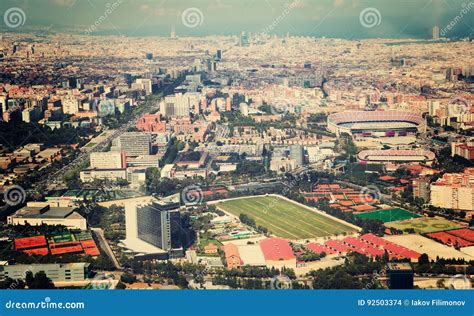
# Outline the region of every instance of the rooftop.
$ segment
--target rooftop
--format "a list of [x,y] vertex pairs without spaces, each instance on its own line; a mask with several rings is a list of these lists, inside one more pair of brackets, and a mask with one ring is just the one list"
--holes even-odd
[[73,207],[51,207],[47,206],[41,207],[32,207],[26,206],[17,211],[13,216],[19,218],[66,218],[72,214],[76,209]]
[[264,255],[265,260],[278,261],[288,260],[295,259],[295,256],[291,247],[287,241],[283,239],[279,238],[271,238],[260,241],[260,246]]

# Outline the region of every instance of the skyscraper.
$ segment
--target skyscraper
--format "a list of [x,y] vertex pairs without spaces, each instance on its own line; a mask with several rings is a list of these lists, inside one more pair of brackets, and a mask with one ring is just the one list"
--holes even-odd
[[148,254],[179,251],[182,250],[180,235],[181,229],[179,206],[179,202],[165,201],[156,201],[146,203],[130,203],[125,206],[126,238],[122,243],[124,247],[134,252]]
[[440,38],[440,28],[438,26],[434,26],[432,30],[432,39],[435,40],[439,40]]
[[176,33],[175,26],[173,26],[171,31],[170,38],[175,39],[176,37]]

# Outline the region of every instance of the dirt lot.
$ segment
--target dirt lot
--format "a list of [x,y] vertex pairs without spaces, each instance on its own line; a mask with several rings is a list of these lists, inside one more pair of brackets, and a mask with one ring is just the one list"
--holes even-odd
[[432,259],[436,259],[437,255],[441,258],[463,258],[466,260],[474,260],[474,257],[456,250],[452,247],[446,246],[442,244],[417,234],[410,234],[408,235],[386,236],[384,239],[401,245],[420,253],[426,253]]

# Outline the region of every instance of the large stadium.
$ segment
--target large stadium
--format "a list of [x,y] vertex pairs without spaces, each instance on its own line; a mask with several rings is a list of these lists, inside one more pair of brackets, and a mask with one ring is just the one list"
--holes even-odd
[[358,159],[363,162],[421,162],[430,163],[434,161],[436,157],[434,153],[430,151],[424,150],[362,150],[358,155]]
[[426,127],[426,123],[422,116],[414,113],[390,110],[388,111],[349,111],[330,114],[327,120],[328,126],[328,130],[337,135],[344,133],[356,136],[374,137],[388,137],[412,135],[418,132],[425,132]]

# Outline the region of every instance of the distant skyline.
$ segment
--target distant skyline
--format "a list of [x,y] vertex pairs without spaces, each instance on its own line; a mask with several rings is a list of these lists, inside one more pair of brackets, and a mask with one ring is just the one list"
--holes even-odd
[[[287,33],[300,36],[331,37],[353,39],[378,37],[383,38],[431,38],[433,26],[439,26],[447,37],[465,37],[474,32],[474,0],[404,0],[400,1],[388,0],[107,0],[1,0],[0,11],[2,15],[0,26],[1,31],[27,32],[36,27],[47,27],[57,31],[72,30],[76,33],[99,35],[104,34],[134,36],[169,36],[174,27],[178,36],[236,35],[243,31],[283,35]],[[19,26],[9,27],[6,22],[7,11],[12,8],[20,8],[24,13],[24,20]],[[368,9],[367,24],[363,22],[361,14]],[[451,30],[446,28],[451,23]]]

